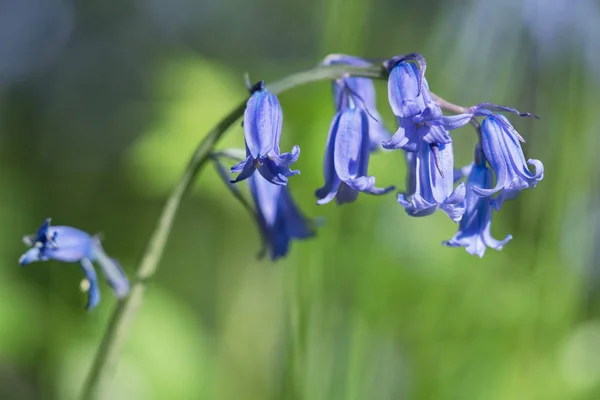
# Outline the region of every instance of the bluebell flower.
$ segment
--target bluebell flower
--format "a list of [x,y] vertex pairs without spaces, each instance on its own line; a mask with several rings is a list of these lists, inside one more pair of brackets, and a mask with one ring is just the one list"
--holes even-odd
[[298,146],[293,147],[291,153],[281,154],[279,145],[282,128],[283,114],[278,98],[266,89],[263,80],[250,89],[251,95],[247,103],[243,122],[246,150],[246,159],[230,169],[234,173],[240,173],[233,183],[249,178],[257,170],[266,179],[272,183],[279,185],[287,185],[288,177],[299,173],[299,171],[294,171],[289,168],[298,159],[300,151]]
[[512,239],[512,235],[508,235],[501,241],[494,239],[491,234],[492,200],[488,197],[481,197],[476,194],[475,190],[485,190],[493,186],[493,178],[491,170],[485,166],[485,160],[481,157],[481,161],[473,166],[467,179],[466,210],[460,222],[458,231],[453,238],[448,241],[444,242],[444,245],[454,247],[465,247],[468,253],[482,257],[486,251],[486,246],[500,251],[506,243]]
[[[445,144],[433,145],[422,141],[418,150],[409,160],[409,174],[413,174],[412,170],[414,167],[414,184],[409,183],[410,200],[403,194],[398,194],[398,202],[404,207],[409,215],[417,217],[430,215],[440,207],[455,222],[459,222],[465,209],[465,186],[462,182],[454,189],[453,147],[451,142]],[[415,192],[410,192],[412,184]]]
[[[530,159],[526,162],[520,142],[524,141],[505,116],[493,114],[484,119],[481,125],[481,137],[483,150],[487,159],[496,175],[496,186],[489,188],[481,188],[477,187],[473,189],[478,196],[490,196],[499,192],[493,204],[498,210],[504,201],[512,199],[523,189],[535,187],[543,178],[544,169],[541,161],[534,159]],[[530,172],[527,164],[531,164],[536,172]]]
[[270,251],[271,259],[275,260],[286,255],[292,239],[305,239],[315,235],[315,223],[304,216],[298,208],[293,200],[287,187],[271,183],[258,174],[254,174],[248,181],[256,210],[258,224],[264,242]]
[[389,72],[388,85],[388,97],[393,112],[397,119],[398,129],[391,139],[382,143],[383,147],[387,149],[401,149],[413,152],[417,151],[422,141],[432,144],[449,143],[451,139],[447,128],[441,124],[433,124],[429,122],[438,120],[443,116],[442,111],[438,104],[434,101],[430,92],[428,83],[424,75],[426,66],[424,58],[417,54],[395,57],[386,63]]
[[[515,198],[521,190],[535,187],[543,178],[544,167],[541,161],[534,159],[525,160],[521,144],[524,140],[514,128],[505,116],[493,112],[496,111],[509,112],[524,117],[538,118],[533,114],[520,112],[514,108],[490,103],[482,103],[468,109],[466,113],[450,116],[445,116],[430,123],[441,125],[449,129],[454,129],[465,125],[474,117],[485,117],[481,124],[480,132],[483,151],[496,175],[496,186],[489,188],[474,188],[474,192],[480,196],[491,196],[498,192],[497,197],[491,202],[494,208],[499,209],[504,201]],[[527,164],[531,164],[536,172],[530,172]]]
[[[369,122],[370,147],[371,151],[375,151],[381,147],[381,143],[390,139],[391,135],[383,123],[382,118],[376,107],[376,94],[373,81],[369,78],[344,76],[336,80],[332,81],[332,87],[336,113],[344,109],[350,107],[351,103],[356,100],[361,102],[366,109],[370,117]],[[322,65],[329,65],[340,64],[358,67],[367,67],[374,64],[362,58],[341,54],[331,54],[325,58]]]
[[89,310],[95,307],[100,302],[100,293],[97,276],[93,264],[94,260],[98,263],[108,282],[112,287],[117,297],[122,299],[129,293],[129,282],[124,272],[117,261],[109,257],[103,249],[98,238],[92,236],[78,229],[67,226],[50,226],[50,219],[46,219],[35,235],[26,236],[22,239],[31,248],[19,258],[19,264],[23,266],[38,261],[55,260],[65,262],[79,262],[89,284],[87,308]]
[[367,111],[357,103],[353,103],[350,107],[336,113],[331,124],[326,146],[324,162],[325,185],[314,193],[318,198],[317,204],[326,204],[336,197],[338,204],[355,201],[359,192],[363,192],[376,195],[380,195],[393,190],[393,186],[382,188],[375,187],[375,178],[367,175],[368,165],[370,153],[369,118]]

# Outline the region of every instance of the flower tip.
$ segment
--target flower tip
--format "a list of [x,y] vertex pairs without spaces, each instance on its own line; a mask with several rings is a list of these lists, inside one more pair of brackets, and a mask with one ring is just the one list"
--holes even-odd
[[258,81],[258,82],[253,85],[252,86],[250,82],[248,77],[248,79],[246,82],[250,95],[253,95],[254,93],[264,91],[266,87],[265,86],[265,81],[263,80]]
[[28,264],[26,254],[23,254],[19,259],[18,261],[20,266],[24,266]]
[[537,120],[541,120],[540,119],[536,114],[530,113],[520,113],[519,116],[522,117],[526,117],[533,118]]

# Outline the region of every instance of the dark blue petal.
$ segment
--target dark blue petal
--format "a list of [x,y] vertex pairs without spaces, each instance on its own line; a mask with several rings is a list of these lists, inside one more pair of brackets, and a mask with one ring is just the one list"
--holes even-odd
[[235,165],[231,169],[231,173],[240,173],[235,179],[230,182],[232,183],[236,183],[246,179],[250,177],[254,172],[257,168],[257,162],[250,154],[245,160]]
[[277,185],[286,185],[288,181],[287,177],[299,174],[299,171],[296,170],[292,171],[287,167],[278,165],[276,161],[266,158],[263,162],[258,169],[260,174],[261,175],[270,182]]
[[280,168],[288,168],[294,163],[298,160],[300,153],[300,147],[296,145],[292,148],[292,152],[280,154],[273,152],[268,153],[268,158],[272,160]]
[[255,203],[259,224],[260,230],[271,252],[271,258],[274,260],[287,254],[289,247],[290,239],[302,239],[310,237],[314,235],[314,224],[303,216],[293,201],[290,195],[287,187],[272,184],[258,174],[254,174],[249,180],[252,197]]

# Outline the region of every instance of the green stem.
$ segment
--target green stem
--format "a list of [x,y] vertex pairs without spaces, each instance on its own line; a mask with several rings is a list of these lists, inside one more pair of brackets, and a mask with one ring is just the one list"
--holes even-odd
[[[162,210],[156,226],[148,241],[138,266],[136,276],[132,283],[130,295],[117,303],[96,354],[82,391],[80,399],[94,399],[103,387],[107,385],[112,371],[126,339],[128,330],[143,300],[147,282],[155,274],[163,253],[178,210],[182,200],[199,172],[209,159],[214,146],[228,129],[243,115],[247,100],[245,100],[220,121],[197,146],[181,178],[170,194]],[[279,94],[298,86],[315,81],[337,79],[346,75],[360,76],[378,79],[385,79],[387,75],[382,66],[374,66],[366,68],[359,68],[341,65],[321,66],[302,72],[294,74],[275,82],[267,87],[272,93]]]

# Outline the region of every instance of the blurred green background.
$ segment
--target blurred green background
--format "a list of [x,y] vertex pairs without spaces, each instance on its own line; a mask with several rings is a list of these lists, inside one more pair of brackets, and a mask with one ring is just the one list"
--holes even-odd
[[[500,239],[510,232],[515,238],[500,252],[488,250],[483,260],[439,244],[453,235],[457,227],[442,213],[423,219],[409,219],[392,194],[380,198],[361,195],[355,204],[315,206],[314,190],[322,185],[322,157],[333,106],[327,81],[296,89],[280,96],[285,116],[282,150],[300,144],[299,176],[290,179],[290,189],[306,214],[326,219],[315,240],[293,243],[289,258],[274,264],[254,258],[259,246],[256,226],[223,186],[212,167],[205,169],[183,204],[158,273],[150,285],[105,399],[600,399],[600,267],[596,242],[600,236],[598,133],[597,117],[600,106],[600,8],[594,0],[432,0],[417,2],[386,0],[128,0],[120,1],[0,0],[0,235],[0,399],[71,399],[78,393],[115,301],[109,287],[102,282],[103,303],[93,312],[84,312],[85,296],[78,288],[82,276],[78,266],[48,261],[19,268],[17,260],[25,248],[20,237],[35,231],[44,218],[104,235],[104,247],[131,275],[169,189],[174,185],[196,144],[216,122],[246,95],[242,72],[269,81],[312,66],[332,51],[379,58],[416,51],[428,58],[427,76],[433,92],[464,106],[488,100],[538,114],[541,121],[511,119],[526,141],[526,156],[544,161],[546,179],[495,214],[492,233]],[[405,168],[401,152],[384,152],[372,157],[370,171],[382,186],[404,187]],[[457,165],[469,163],[475,141],[473,133],[467,128],[454,132]],[[378,82],[379,108],[391,129],[394,125],[383,82]],[[237,123],[220,146],[243,146],[243,131]]]

